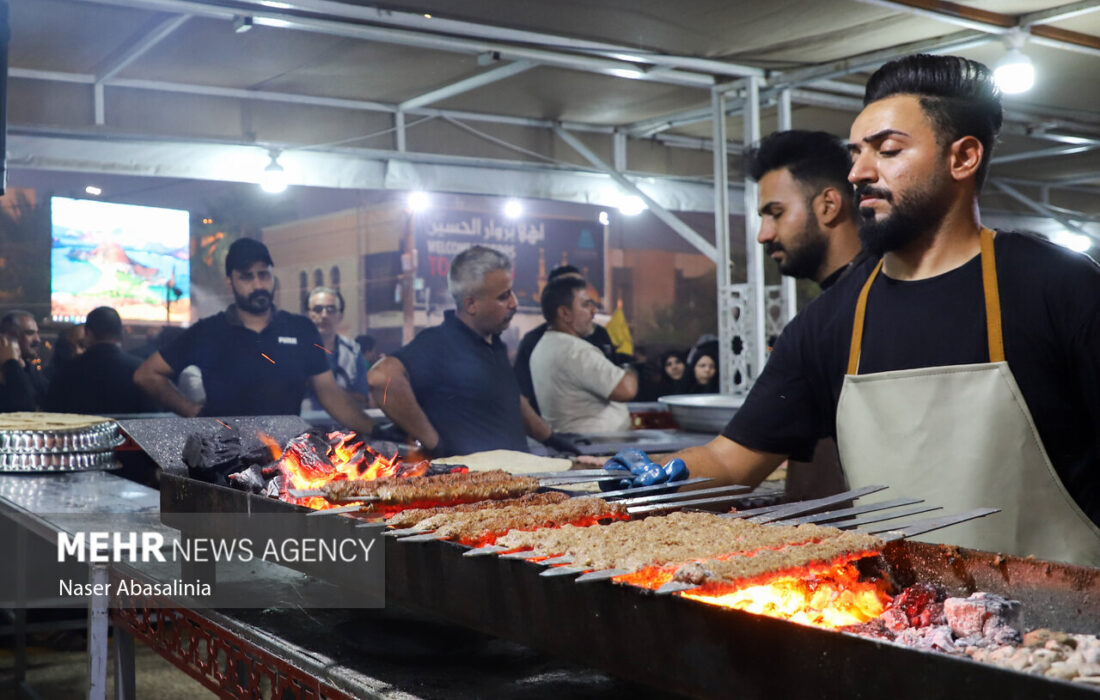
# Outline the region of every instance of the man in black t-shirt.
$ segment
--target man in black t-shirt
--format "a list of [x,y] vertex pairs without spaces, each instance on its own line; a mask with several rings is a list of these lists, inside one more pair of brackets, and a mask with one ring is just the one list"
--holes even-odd
[[76,413],[115,415],[152,412],[158,410],[152,400],[134,384],[133,375],[142,363],[141,359],[122,350],[123,328],[120,316],[114,308],[103,306],[90,311],[84,325],[87,350],[64,364],[51,382],[45,405],[47,410]]
[[1100,290],[1100,268],[1091,259],[1021,233],[994,233],[979,224],[977,200],[1001,121],[999,96],[987,67],[959,57],[913,56],[886,64],[869,79],[864,109],[852,126],[849,144],[854,164],[848,179],[856,185],[864,246],[884,259],[863,261],[788,325],[744,404],[720,436],[706,445],[680,452],[693,476],[711,476],[734,483],[757,484],[788,456],[805,458],[818,438],[837,434],[843,466],[854,486],[881,482],[956,512],[983,505],[1002,509],[998,515],[944,530],[945,541],[1008,553],[1100,566]]
[[527,451],[526,434],[556,449],[564,447],[519,391],[500,334],[509,325],[518,305],[512,287],[512,262],[506,255],[487,247],[474,246],[454,257],[448,275],[448,288],[458,308],[445,312],[443,324],[424,330],[409,343],[370,368],[368,379],[374,401],[397,426],[434,456],[446,456],[498,449]]
[[[244,237],[231,244],[225,261],[228,286],[236,301],[224,311],[199,321],[166,347],[150,356],[136,371],[134,381],[158,402],[181,416],[297,415],[308,384],[328,413],[345,426],[369,435],[373,423],[337,384],[327,364],[317,328],[308,318],[273,308],[274,279],[270,254],[263,243]],[[202,405],[180,394],[172,380],[182,369],[193,364],[201,369],[206,400]]]
[[[777,263],[781,274],[799,279],[810,279],[825,291],[865,258],[859,238],[853,188],[847,179],[851,166],[851,158],[845,143],[833,135],[819,131],[790,130],[773,133],[753,146],[746,155],[746,171],[758,184],[758,212],[761,218],[757,240]],[[817,442],[810,461],[789,460],[785,493],[792,499],[816,498],[840,492],[847,488],[834,439],[826,438]],[[774,346],[775,338],[769,337],[769,345]]]

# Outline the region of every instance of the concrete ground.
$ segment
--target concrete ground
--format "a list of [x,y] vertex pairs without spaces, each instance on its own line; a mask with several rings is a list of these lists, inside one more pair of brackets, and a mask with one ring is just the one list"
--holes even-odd
[[[28,647],[28,666],[26,676],[29,686],[44,700],[69,700],[87,696],[87,659],[83,634],[73,632],[40,641],[38,645]],[[207,699],[217,697],[198,682],[142,644],[136,642],[136,691],[138,699],[177,700]],[[10,679],[14,666],[14,651],[9,638],[0,642],[0,682]],[[112,641],[112,658],[108,667],[107,698],[114,697],[113,646]],[[11,688],[0,688],[0,699],[19,698]]]

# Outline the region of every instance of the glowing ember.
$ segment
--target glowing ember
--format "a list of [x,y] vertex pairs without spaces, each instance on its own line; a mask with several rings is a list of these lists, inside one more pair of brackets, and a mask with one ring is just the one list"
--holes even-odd
[[882,614],[891,601],[884,582],[877,580],[862,581],[854,563],[849,562],[830,566],[816,567],[797,574],[781,575],[762,583],[752,581],[736,586],[708,586],[678,595],[705,603],[788,620],[803,624],[831,629],[866,622]]
[[[291,440],[279,460],[279,466],[286,478],[286,488],[309,490],[319,489],[330,482],[351,479],[376,479],[382,477],[396,476],[403,465],[396,454],[388,458],[376,452],[361,441],[357,441],[354,433],[331,432],[326,435],[327,441],[323,441],[310,434],[303,435]],[[338,507],[321,497],[299,498],[291,497],[284,492],[280,495],[283,500],[317,510]],[[416,475],[418,465],[411,465],[401,476]]]

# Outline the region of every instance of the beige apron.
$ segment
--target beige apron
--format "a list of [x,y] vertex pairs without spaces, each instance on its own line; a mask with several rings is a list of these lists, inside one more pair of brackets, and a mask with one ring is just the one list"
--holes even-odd
[[1050,560],[1100,566],[1100,530],[1077,506],[1054,471],[1026,404],[1005,359],[992,230],[981,229],[981,256],[990,363],[934,367],[859,375],[858,370],[868,293],[882,266],[881,260],[862,289],[856,309],[848,368],[837,408],[838,445],[843,468],[853,488],[876,483],[888,485],[896,496],[920,497],[950,513],[983,506],[1000,507],[1002,512],[943,530],[921,539],[1016,555],[1031,555]]

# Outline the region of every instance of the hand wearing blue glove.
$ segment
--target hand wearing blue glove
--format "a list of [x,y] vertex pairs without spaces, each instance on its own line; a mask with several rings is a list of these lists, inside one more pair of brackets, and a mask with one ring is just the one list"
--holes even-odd
[[631,476],[618,481],[605,481],[600,483],[601,489],[607,491],[679,481],[686,479],[690,473],[682,459],[674,458],[663,466],[653,462],[643,451],[631,449],[621,451],[605,463],[604,469],[629,471]]

